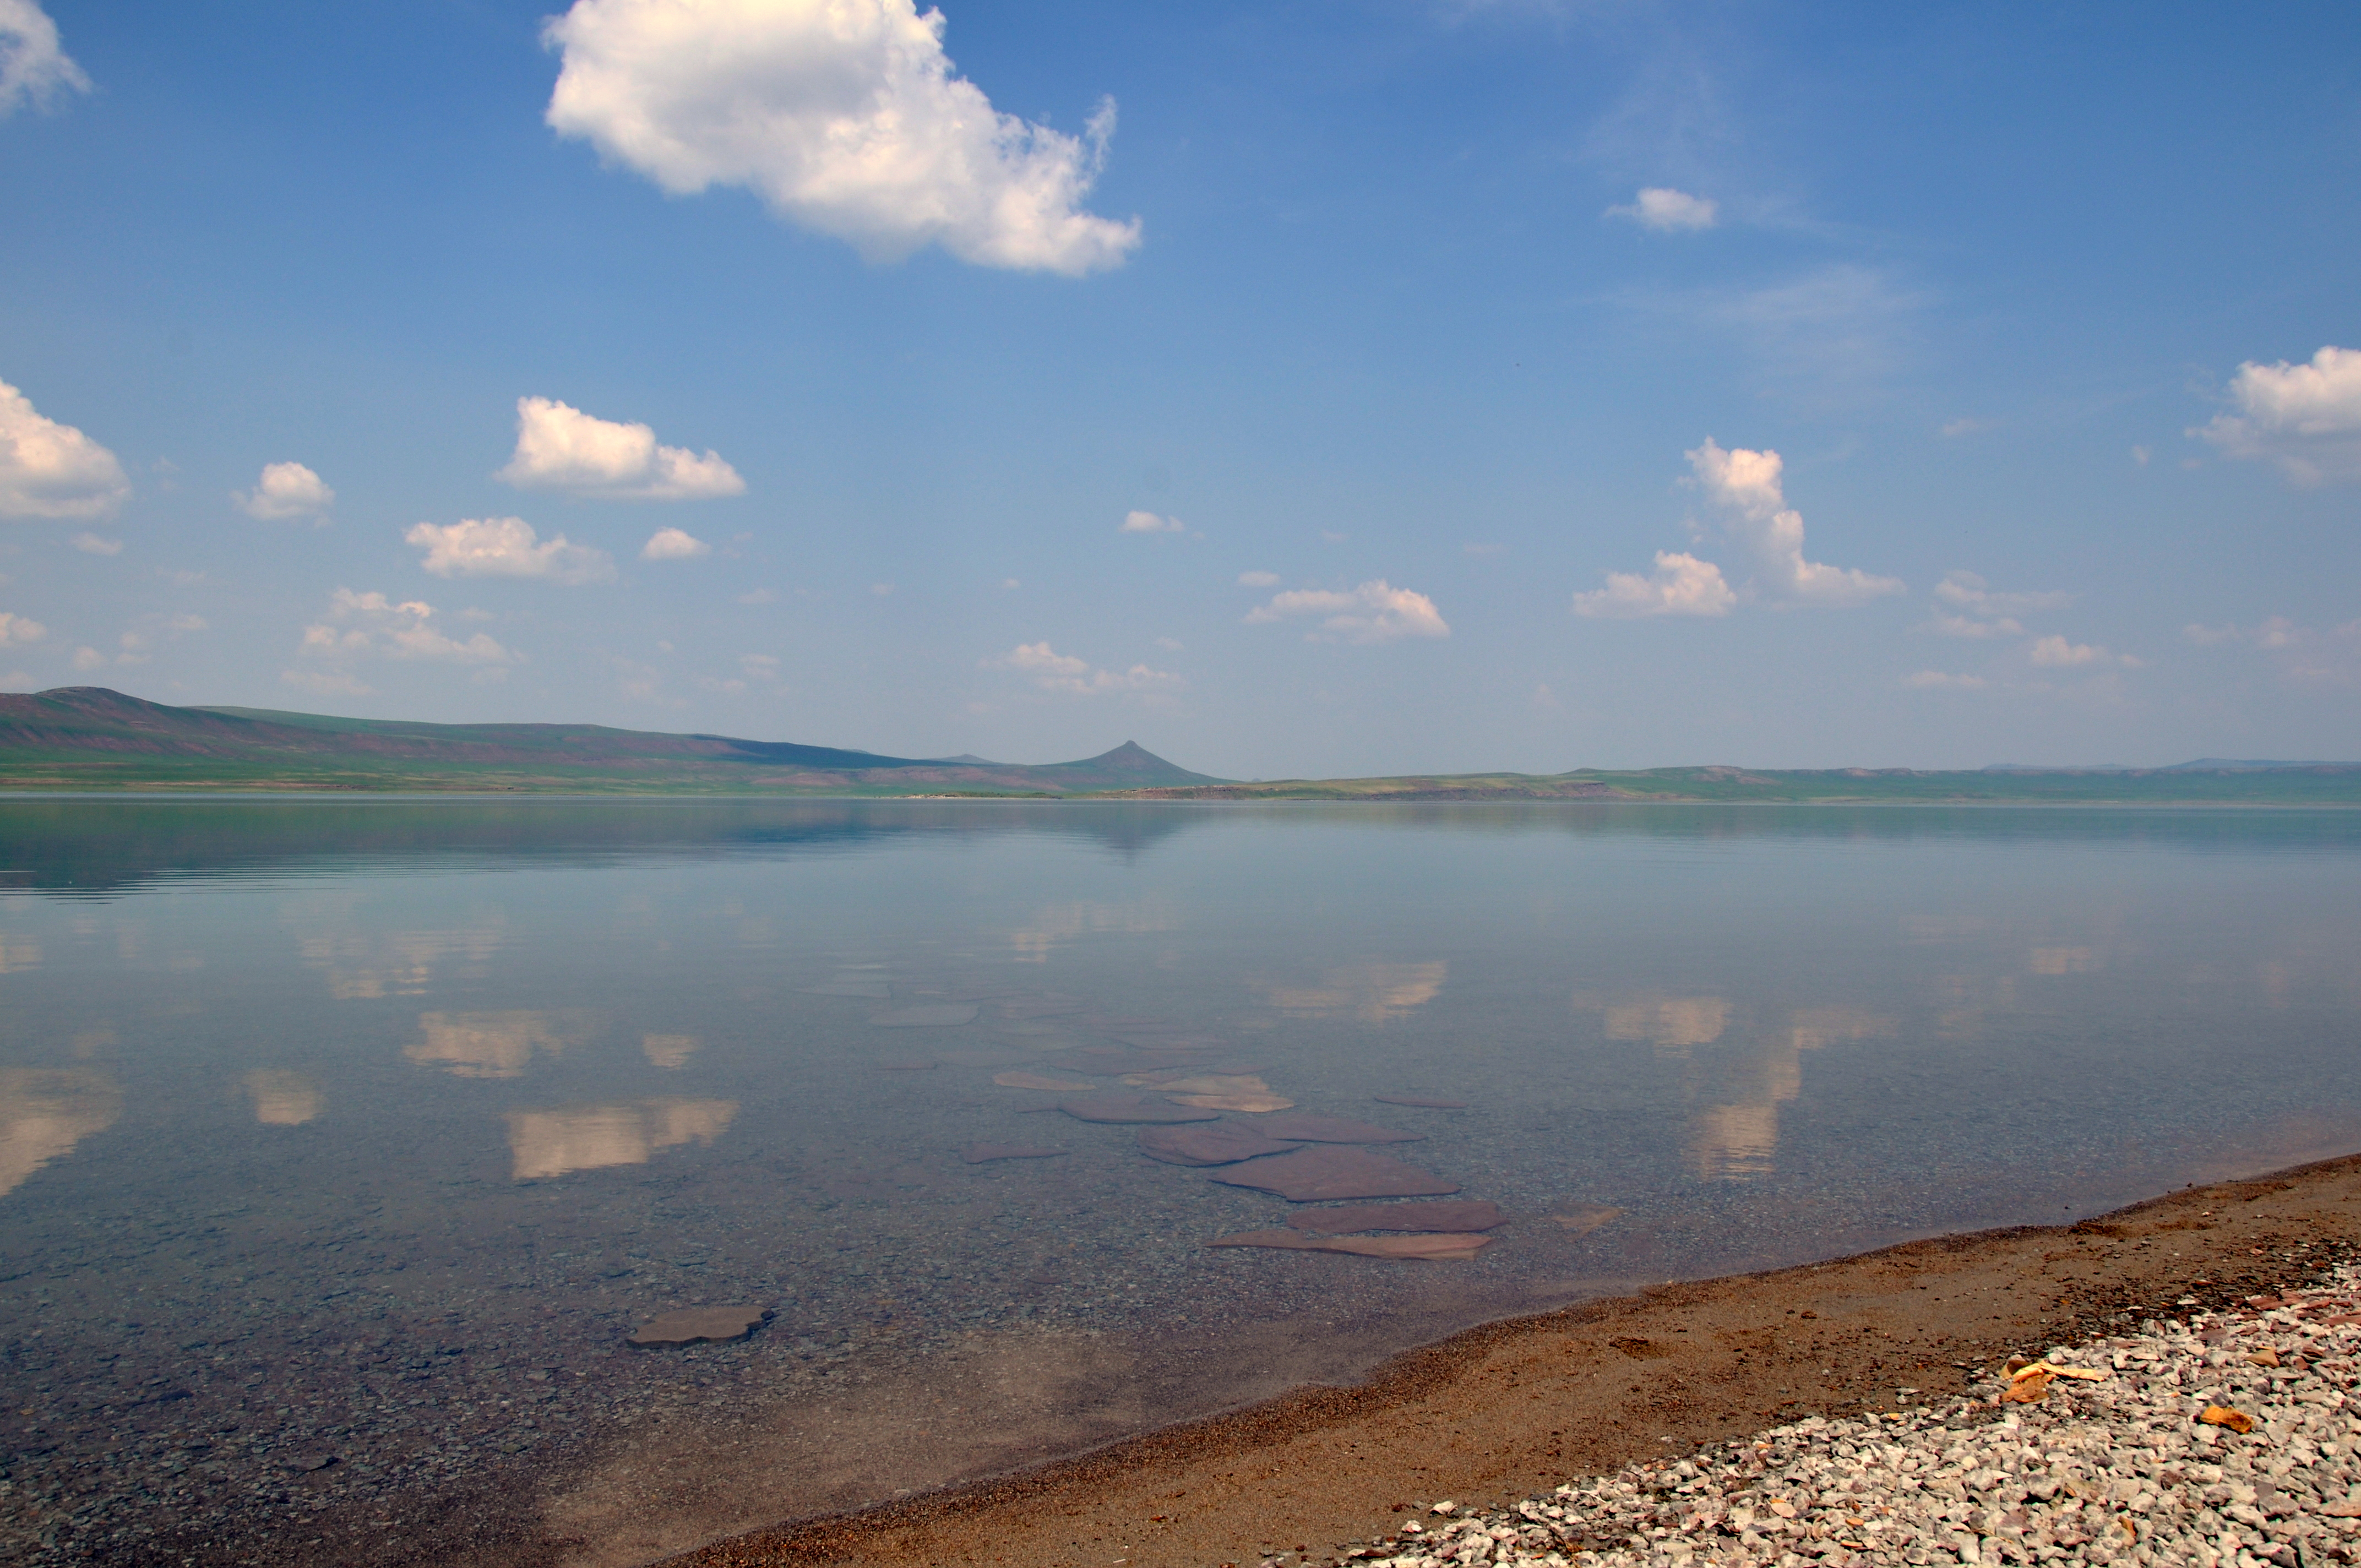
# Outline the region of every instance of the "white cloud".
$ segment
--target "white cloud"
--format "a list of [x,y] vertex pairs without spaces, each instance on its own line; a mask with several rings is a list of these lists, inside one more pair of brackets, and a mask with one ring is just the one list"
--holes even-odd
[[1266,571],[1247,571],[1240,574],[1236,580],[1239,586],[1252,587],[1264,587],[1275,586],[1281,580],[1278,574]]
[[1991,683],[1983,677],[1969,674],[1958,674],[1931,670],[1922,670],[1905,677],[1902,685],[1916,689],[1981,690],[1987,688]]
[[540,543],[533,528],[518,517],[463,521],[447,526],[421,522],[405,532],[405,542],[427,551],[422,565],[428,573],[445,577],[502,576],[543,578],[571,585],[607,580],[614,576],[612,559],[600,550],[571,544],[562,533]]
[[168,629],[177,633],[191,633],[209,630],[209,623],[203,617],[190,613],[184,613],[168,618],[165,623]]
[[1019,645],[1008,653],[984,662],[983,667],[1011,670],[1027,675],[1042,690],[1081,696],[1135,693],[1150,695],[1178,690],[1187,684],[1180,676],[1137,663],[1125,672],[1096,668],[1082,658],[1058,654],[1047,640],[1034,644]]
[[2361,479],[2361,351],[2324,345],[2307,365],[2242,363],[2228,389],[2238,411],[2218,415],[2205,426],[2190,431],[2234,457],[2271,459],[2298,483],[2315,484],[2329,479]]
[[0,647],[12,643],[26,644],[41,641],[47,634],[47,628],[42,624],[27,617],[7,612],[0,612]]
[[1933,592],[1938,600],[1967,614],[1991,616],[2013,615],[2070,607],[2076,596],[2065,591],[2007,592],[1992,590],[1984,578],[1971,572],[1956,570],[1948,573]]
[[1721,616],[1736,604],[1736,595],[1726,583],[1718,565],[1687,554],[1659,551],[1655,555],[1655,571],[1652,576],[1609,572],[1606,588],[1574,595],[1573,612],[1589,618],[1633,619],[1663,615]]
[[2052,634],[2039,638],[2028,649],[2028,657],[2035,665],[2052,668],[2103,667],[2117,665],[2138,668],[2141,662],[2129,656],[2115,655],[2101,645],[2071,642],[2062,635]]
[[1139,222],[1117,223],[1079,210],[1101,167],[1115,120],[1112,99],[1102,102],[1081,138],[996,112],[978,87],[955,76],[942,46],[943,15],[904,0],[581,0],[545,25],[544,38],[564,59],[545,118],[562,135],[582,137],[675,195],[699,192],[714,183],[746,185],[791,222],[848,241],[871,261],[895,261],[930,243],[978,265],[1078,276],[1120,265],[1139,242]]
[[74,534],[70,541],[73,548],[86,554],[110,557],[120,554],[124,547],[122,541],[106,538],[84,530]]
[[109,662],[107,656],[98,652],[95,648],[85,645],[77,648],[71,656],[71,662],[72,668],[79,672],[86,672],[106,668]]
[[1805,532],[1800,513],[1784,504],[1781,456],[1773,450],[1721,449],[1709,436],[1701,446],[1686,453],[1699,488],[1722,514],[1724,530],[1753,557],[1756,569],[1753,584],[1773,602],[1799,607],[1848,608],[1905,589],[1900,580],[1807,561],[1803,554]]
[[1272,623],[1290,619],[1318,618],[1319,625],[1306,635],[1307,640],[1377,643],[1406,638],[1446,638],[1451,630],[1427,595],[1394,587],[1383,579],[1373,579],[1345,591],[1309,589],[1284,591],[1246,615],[1248,623]]
[[258,520],[274,521],[308,516],[324,525],[336,493],[305,465],[291,461],[266,465],[251,492],[232,492],[232,499],[249,515]]
[[590,499],[626,500],[678,500],[717,499],[742,494],[746,484],[732,466],[710,448],[700,456],[686,448],[659,445],[651,425],[605,421],[555,400],[528,396],[518,400],[518,438],[512,458],[493,477],[519,488],[554,489]]
[[1186,525],[1179,520],[1142,510],[1132,510],[1126,514],[1121,525],[1121,532],[1139,534],[1186,532]]
[[115,455],[78,429],[42,417],[21,390],[0,380],[0,517],[94,519],[111,515],[130,494],[130,487]]
[[657,531],[647,542],[641,553],[642,558],[649,560],[680,560],[699,558],[710,554],[710,545],[678,528],[669,527]]
[[382,592],[357,593],[340,587],[333,593],[327,620],[305,627],[298,654],[303,658],[339,663],[363,657],[481,665],[504,665],[515,662],[517,655],[480,630],[463,641],[445,635],[434,625],[434,609],[420,600],[392,601]]
[[2250,629],[2229,623],[2219,627],[2191,625],[2183,628],[2182,638],[2200,646],[2246,645],[2268,655],[2289,680],[2310,683],[2354,684],[2361,679],[2361,619],[2322,631],[2313,631],[2282,616],[2267,618]]
[[320,696],[358,696],[370,694],[374,689],[346,673],[338,671],[301,668],[283,670],[280,676],[282,683]]
[[87,93],[92,85],[81,68],[62,51],[56,25],[34,0],[0,0],[0,117],[5,117],[27,103],[45,107],[60,89]]
[[1605,215],[1630,219],[1642,227],[1656,232],[1697,232],[1716,226],[1719,203],[1673,188],[1642,188],[1633,204],[1609,207]]

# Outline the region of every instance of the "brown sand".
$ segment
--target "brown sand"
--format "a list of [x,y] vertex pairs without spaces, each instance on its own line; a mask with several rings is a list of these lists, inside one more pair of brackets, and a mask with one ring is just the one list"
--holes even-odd
[[[1657,1289],[1480,1328],[1395,1359],[1357,1387],[1305,1387],[1261,1405],[1124,1442],[1060,1463],[853,1514],[761,1530],[671,1560],[679,1568],[804,1565],[1130,1564],[1130,1568],[1204,1568],[1378,1534],[1418,1503],[1496,1503],[1631,1463],[1819,1412],[1893,1408],[1900,1386],[1929,1404],[1961,1391],[1972,1369],[2143,1316],[2169,1314],[2185,1295],[2209,1309],[2291,1285],[2361,1248],[2361,1156],[2251,1181],[2191,1190],[2070,1228],[2020,1228],[1915,1243],[1828,1264]],[[1309,1254],[1294,1261],[1349,1283],[1354,1271],[1397,1265]]]

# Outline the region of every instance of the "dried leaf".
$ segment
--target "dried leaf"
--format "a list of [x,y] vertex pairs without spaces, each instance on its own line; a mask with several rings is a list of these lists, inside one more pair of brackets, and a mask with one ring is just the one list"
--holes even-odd
[[2029,1366],[2016,1375],[2001,1398],[2006,1402],[2026,1403],[2037,1402],[2044,1398],[2054,1376],[2053,1373],[2037,1366]]
[[2234,1409],[2216,1405],[2209,1405],[2196,1417],[2200,1422],[2225,1428],[2240,1433],[2249,1433],[2255,1430],[2256,1423],[2252,1418]]
[[2279,1367],[2281,1364],[2275,1347],[2266,1346],[2247,1355],[2245,1359],[2248,1364],[2264,1367]]

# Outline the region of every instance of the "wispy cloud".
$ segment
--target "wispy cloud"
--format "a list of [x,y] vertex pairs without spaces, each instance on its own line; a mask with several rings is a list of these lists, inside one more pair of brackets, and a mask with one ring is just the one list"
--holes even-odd
[[2273,616],[2246,628],[2231,622],[2217,626],[2192,624],[2182,628],[2182,639],[2200,647],[2248,649],[2270,660],[2283,678],[2301,684],[2352,685],[2361,681],[2361,619],[2322,630],[2307,628],[2288,618]]
[[1047,640],[1034,644],[1021,644],[1004,655],[983,661],[983,668],[1016,671],[1043,691],[1082,696],[1131,694],[1170,694],[1186,685],[1181,676],[1137,663],[1120,671],[1095,667],[1084,659],[1058,653]]
[[47,108],[60,92],[90,92],[92,83],[80,67],[63,52],[57,26],[35,0],[0,0],[0,119],[28,104]]
[[1672,615],[1709,617],[1726,615],[1737,603],[1737,594],[1727,585],[1718,565],[1687,554],[1659,551],[1655,554],[1653,574],[1609,573],[1605,588],[1574,595],[1573,612],[1587,618],[1631,619]]
[[[395,601],[380,591],[357,592],[339,587],[333,594],[326,618],[303,629],[297,656],[316,665],[337,666],[369,658],[490,667],[511,665],[518,656],[481,630],[464,640],[445,635],[435,623],[434,607],[418,600]],[[297,681],[322,690],[315,682]]]
[[1448,637],[1451,630],[1427,595],[1392,586],[1384,579],[1372,579],[1347,590],[1302,589],[1281,592],[1246,616],[1248,623],[1265,624],[1294,620],[1312,620],[1318,623],[1306,633],[1306,640],[1368,643],[1387,642],[1407,638],[1437,639]]
[[1667,187],[1642,188],[1633,204],[1609,206],[1604,215],[1627,219],[1645,229],[1662,233],[1697,232],[1717,226],[1718,203]]

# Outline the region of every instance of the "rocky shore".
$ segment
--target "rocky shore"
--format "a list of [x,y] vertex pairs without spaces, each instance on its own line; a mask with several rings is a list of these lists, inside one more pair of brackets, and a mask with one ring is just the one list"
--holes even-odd
[[[1331,1561],[1409,1568],[1484,1563],[1505,1568],[1678,1568],[1686,1564],[2154,1563],[2232,1568],[2350,1563],[2361,1557],[2361,1408],[2353,1396],[2361,1340],[2361,1270],[2344,1267],[2325,1288],[2257,1299],[2238,1310],[2146,1322],[2139,1332],[2054,1348],[2028,1368],[1998,1368],[1970,1398],[1850,1419],[1811,1418],[1680,1459],[1635,1466],[1501,1508],[1464,1510],[1448,1498],[1431,1505],[1383,1538],[1344,1548]],[[1298,1560],[1272,1555],[1265,1568]]]

